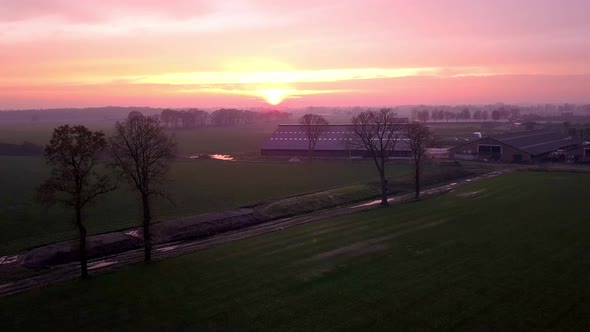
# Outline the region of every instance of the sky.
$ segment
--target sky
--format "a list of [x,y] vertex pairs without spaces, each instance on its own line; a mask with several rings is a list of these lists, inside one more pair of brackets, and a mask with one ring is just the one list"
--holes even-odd
[[487,1],[465,0],[361,0],[284,1],[276,0],[161,0],[0,0],[0,109],[107,106],[200,107],[245,107],[372,106],[411,104],[449,104],[590,102],[590,0],[503,0]]

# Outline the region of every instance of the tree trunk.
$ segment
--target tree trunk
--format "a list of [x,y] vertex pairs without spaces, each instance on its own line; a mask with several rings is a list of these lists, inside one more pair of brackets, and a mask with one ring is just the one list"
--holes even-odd
[[76,207],[76,224],[78,228],[79,232],[79,256],[80,260],[81,278],[84,279],[88,279],[89,277],[87,265],[86,245],[86,241],[87,233],[86,229],[82,223],[81,212],[81,208]]
[[415,165],[415,198],[418,199],[420,198],[420,164],[418,160]]
[[144,263],[151,263],[152,259],[151,258],[151,251],[152,247],[151,242],[150,228],[151,218],[151,214],[149,200],[149,196],[145,194],[142,194],[143,214],[143,227],[144,249]]
[[383,172],[380,174],[381,186],[382,199],[380,205],[385,207],[389,206],[387,194],[387,181],[384,172]]

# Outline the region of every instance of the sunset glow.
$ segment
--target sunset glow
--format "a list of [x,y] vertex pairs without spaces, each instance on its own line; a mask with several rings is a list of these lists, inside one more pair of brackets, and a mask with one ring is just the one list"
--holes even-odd
[[290,106],[325,105],[359,105],[515,102],[590,102],[590,41],[589,0],[556,1],[549,0],[495,1],[491,2],[460,0],[390,1],[299,1],[237,0],[230,3],[206,0],[139,1],[131,0],[91,0],[80,2],[62,0],[24,1],[0,0],[0,109],[73,106],[146,105],[160,107],[262,106],[266,104]]
[[295,90],[294,90],[269,89],[271,90],[261,90],[259,91],[270,105],[277,105],[281,103],[289,94],[295,92]]

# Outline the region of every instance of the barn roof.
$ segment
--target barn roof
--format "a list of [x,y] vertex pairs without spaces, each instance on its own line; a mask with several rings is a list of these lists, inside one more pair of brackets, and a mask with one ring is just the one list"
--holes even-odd
[[[544,130],[537,130],[522,132],[511,133],[488,137],[499,142],[533,155],[540,155],[562,149],[566,149],[577,145],[581,143],[580,139],[570,137],[558,131],[542,129]],[[474,142],[470,142],[453,148],[451,149],[454,150],[463,146]]]
[[[262,150],[308,150],[308,139],[303,126],[299,125],[279,125],[268,139],[262,144]],[[321,134],[315,146],[315,151],[328,150],[347,150],[346,140],[354,136],[350,125],[327,125],[326,131]],[[395,146],[395,150],[409,150],[407,143],[400,139]]]
[[516,133],[494,136],[492,138],[498,141],[516,148],[531,154],[532,155],[537,155],[555,151],[556,150],[572,146],[580,143],[580,140],[566,135],[558,131],[544,130],[536,130],[534,131]]
[[578,144],[565,149],[563,150],[570,152],[575,150],[580,149],[590,148],[590,143],[586,142],[582,142]]

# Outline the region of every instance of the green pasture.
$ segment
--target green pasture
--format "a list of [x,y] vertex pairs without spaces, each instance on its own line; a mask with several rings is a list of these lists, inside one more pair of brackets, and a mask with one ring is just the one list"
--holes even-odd
[[[162,199],[155,203],[155,219],[162,220],[183,216],[238,207],[262,201],[337,187],[368,183],[378,179],[374,165],[368,161],[315,161],[311,163],[294,164],[279,162],[228,162],[213,160],[186,160],[173,163],[165,190],[174,201],[174,205]],[[74,238],[76,234],[71,211],[56,207],[46,208],[35,203],[35,188],[49,176],[49,169],[40,157],[6,157],[0,156],[0,255],[11,253],[38,245]],[[86,223],[91,234],[115,230],[139,225],[139,214],[138,195],[123,184],[120,189],[99,198],[94,205],[86,210]],[[412,168],[407,164],[391,164],[388,171],[393,179],[407,177]]]
[[[276,128],[276,124],[259,124],[250,126],[234,127],[212,127],[187,129],[165,130],[170,134],[176,137],[178,144],[179,155],[186,156],[203,153],[208,154],[231,154],[240,157],[254,157],[258,155],[260,147]],[[503,133],[507,129],[482,126],[481,124],[463,123],[449,123],[440,122],[431,125],[431,129],[439,141],[447,145],[453,145],[464,143],[466,138],[473,139],[473,132],[480,132],[484,135],[497,135]],[[0,143],[9,143],[18,144],[27,141],[37,144],[44,145],[49,141],[53,130],[59,124],[43,123],[36,124],[19,124],[14,126],[0,125]],[[87,124],[91,130],[101,130],[108,135],[112,132],[114,124],[113,123]],[[338,123],[346,123],[346,121],[338,121]]]
[[[200,153],[220,154],[239,154],[256,155],[259,151],[261,145],[270,135],[277,126],[273,124],[263,124],[258,125],[239,127],[214,127],[172,130],[167,128],[166,132],[176,137],[178,144],[178,151],[180,155],[187,156]],[[60,124],[52,124],[43,123],[39,124],[19,124],[14,126],[0,125],[0,143],[6,143],[19,144],[26,141],[41,145],[47,144],[55,127]],[[114,124],[107,123],[103,124],[90,124],[86,126],[93,130],[101,130],[109,136],[112,132]]]
[[0,299],[0,319],[4,330],[37,330],[58,327],[65,330],[249,330],[253,331],[270,330],[326,331],[335,330],[463,330],[467,331],[586,330],[590,329],[590,240],[590,222],[587,211],[590,174],[572,173],[518,172],[473,184],[437,198],[322,221],[211,248],[146,266],[141,264],[124,270],[97,276],[93,280],[70,282]]
[[[163,200],[155,203],[156,220],[163,220],[175,217],[233,208],[266,200],[338,187],[364,184],[379,179],[372,161],[327,161],[317,160],[312,163],[291,164],[278,161],[226,162],[211,160],[186,160],[174,162],[165,191],[173,198],[175,206]],[[70,211],[55,207],[47,209],[35,203],[35,188],[49,176],[49,170],[41,157],[16,157],[0,156],[0,256],[44,244],[74,238],[76,234]],[[261,144],[275,128],[274,124],[234,128],[198,128],[187,130],[168,130],[178,141],[180,154],[184,156],[200,153],[221,153],[250,158],[256,155]],[[104,196],[85,212],[90,235],[138,225],[137,195],[123,186],[116,192]],[[39,123],[0,127],[0,142],[18,143],[29,141],[38,144],[46,144],[56,124]],[[404,190],[412,189],[409,180],[411,165],[403,164],[391,164],[388,174],[395,186],[403,179]],[[113,127],[109,124],[89,125],[92,130],[103,130],[108,135]]]

